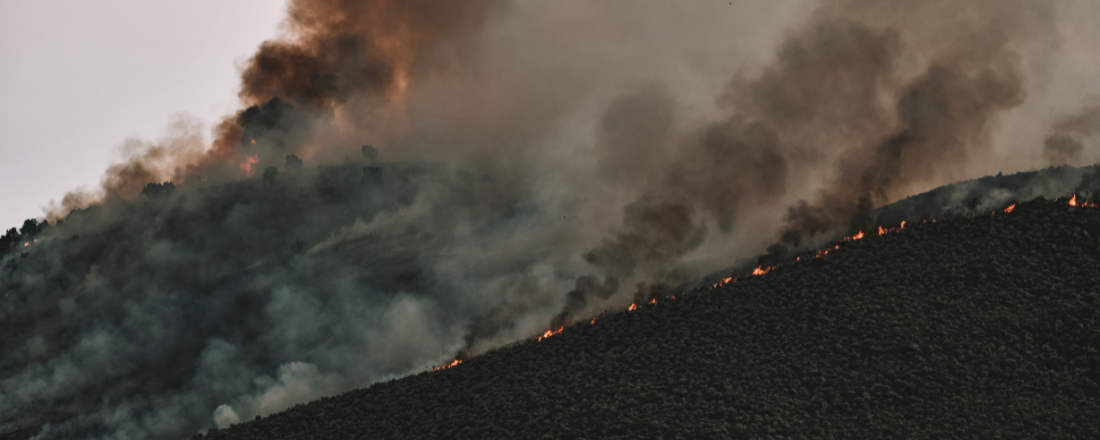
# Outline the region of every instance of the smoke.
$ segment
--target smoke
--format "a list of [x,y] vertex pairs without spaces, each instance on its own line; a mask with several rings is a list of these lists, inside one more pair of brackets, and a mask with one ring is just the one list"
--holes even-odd
[[[1024,75],[1019,52],[1014,48],[1012,35],[1018,36],[1033,27],[1028,14],[997,14],[979,20],[969,29],[957,29],[950,42],[942,45],[934,43],[922,54],[928,59],[918,75],[900,82],[898,88],[882,90],[884,97],[893,101],[892,109],[893,121],[879,128],[880,136],[852,137],[851,142],[834,161],[835,167],[811,201],[801,200],[788,209],[780,240],[782,244],[798,246],[803,238],[829,231],[857,216],[901,197],[917,188],[954,181],[964,176],[974,160],[990,153],[992,132],[996,129],[998,116],[1022,104],[1026,97]],[[876,7],[860,8],[857,2],[846,2],[845,7],[860,11]],[[876,75],[865,80],[882,83]],[[1019,26],[1026,31],[1017,32],[1009,26]],[[909,12],[904,8],[891,14]],[[918,38],[909,38],[919,44],[923,42]],[[898,78],[900,72],[888,72]],[[903,64],[897,60],[888,64]],[[968,6],[979,6],[979,1]]]
[[1092,104],[1082,108],[1079,112],[1059,118],[1052,125],[1052,133],[1045,138],[1043,144],[1043,155],[1050,165],[1055,166],[1077,163],[1085,149],[1085,141],[1090,139],[1100,132],[1100,104]]
[[[935,1],[888,5],[864,1],[674,4],[658,1],[548,2],[290,1],[283,36],[263,44],[242,67],[241,110],[216,123],[208,142],[200,123],[181,116],[159,142],[128,140],[97,192],[73,193],[50,211],[50,228],[36,223],[0,237],[0,342],[13,349],[0,360],[0,432],[45,438],[177,438],[276,412],[302,402],[420,371],[590,317],[609,309],[652,300],[691,280],[762,252],[771,244],[802,246],[910,194],[963,179],[999,160],[1006,115],[1026,111],[1048,63],[1054,6],[993,1]],[[1097,131],[1094,106],[1054,122],[1048,156],[1069,161]],[[970,191],[937,196],[937,204],[982,210],[1020,194],[1058,193],[1082,180],[1076,174],[1048,187],[1036,181],[970,203]]]

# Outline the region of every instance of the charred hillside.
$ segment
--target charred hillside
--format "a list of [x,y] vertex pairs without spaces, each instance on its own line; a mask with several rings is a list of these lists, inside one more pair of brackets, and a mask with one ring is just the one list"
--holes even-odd
[[1100,438],[1100,274],[1100,209],[1068,206],[1064,200],[1018,203],[1012,212],[910,224],[903,230],[842,243],[826,256],[787,263],[764,275],[747,277],[712,290],[698,290],[578,324],[540,342],[531,340],[498,349],[452,368],[377,384],[204,435],[216,439],[411,438]]

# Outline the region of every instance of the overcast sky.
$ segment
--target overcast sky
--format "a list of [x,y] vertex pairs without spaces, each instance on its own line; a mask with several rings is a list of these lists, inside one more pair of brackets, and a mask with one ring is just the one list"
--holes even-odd
[[154,140],[161,136],[175,114],[184,112],[209,124],[236,109],[237,67],[263,40],[275,37],[286,7],[283,0],[0,0],[0,189],[0,228],[20,226],[25,218],[43,217],[42,207],[78,187],[94,188],[122,142],[130,137]]

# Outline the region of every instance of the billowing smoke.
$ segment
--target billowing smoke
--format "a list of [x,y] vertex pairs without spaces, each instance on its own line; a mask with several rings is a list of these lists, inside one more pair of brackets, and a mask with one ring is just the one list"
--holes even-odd
[[[177,120],[161,142],[129,140],[121,150],[128,159],[108,170],[99,192],[70,194],[48,216],[50,223],[32,221],[0,237],[0,416],[0,433],[22,438],[176,438],[270,414],[300,402],[412,373],[673,291],[684,283],[762,252],[806,245],[894,200],[974,175],[1004,156],[1005,114],[1037,112],[1028,102],[1048,68],[1056,8],[1046,3],[942,0],[896,4],[854,0],[766,2],[766,6],[652,1],[469,2],[292,0],[282,37],[263,44],[242,68],[241,109],[215,125],[209,143],[197,121]],[[1056,121],[1043,153],[1052,163],[1079,160],[1097,130],[1095,105]],[[935,203],[981,210],[1016,197],[1071,191],[1083,178],[1069,171],[1064,182],[1038,182],[973,201],[938,195]],[[1038,144],[1017,147],[1037,156]]]

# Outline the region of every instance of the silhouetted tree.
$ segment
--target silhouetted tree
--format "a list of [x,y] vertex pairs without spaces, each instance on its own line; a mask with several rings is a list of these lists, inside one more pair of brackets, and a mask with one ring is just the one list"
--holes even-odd
[[170,182],[164,182],[163,184],[151,183],[146,185],[142,190],[141,194],[150,199],[157,199],[171,195],[176,189],[174,185]]
[[11,228],[2,236],[0,236],[0,257],[1,257],[16,248],[21,238],[16,228]]
[[303,161],[294,154],[289,154],[291,155],[286,156],[286,161],[284,169],[289,172],[299,170],[304,167]]

